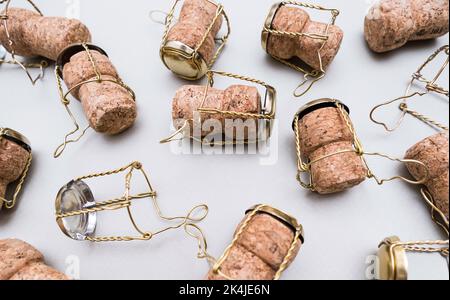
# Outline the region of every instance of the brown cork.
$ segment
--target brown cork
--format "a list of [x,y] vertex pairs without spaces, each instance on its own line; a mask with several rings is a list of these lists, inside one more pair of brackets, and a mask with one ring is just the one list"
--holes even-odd
[[[90,52],[96,64],[98,72],[101,74],[104,81],[87,83],[72,91],[72,95],[81,101],[86,116],[91,127],[98,132],[112,135],[120,133],[124,131],[133,125],[137,116],[137,109],[136,104],[132,96],[126,89],[119,85],[105,80],[120,80],[117,71],[107,56],[95,50],[91,50]],[[92,79],[96,77],[95,71],[86,51],[82,51],[72,56],[69,62],[64,65],[63,72],[63,78],[68,88],[70,89],[84,81]]]
[[445,35],[449,30],[449,0],[380,0],[369,11],[365,19],[365,36],[370,48],[374,51],[380,53],[390,51],[402,47],[409,41],[433,39]]
[[[17,8],[8,8],[8,28],[13,45],[13,48],[9,44],[5,29],[2,21],[0,24],[0,42],[10,53],[14,48],[15,54],[26,57],[30,57],[41,56],[56,61],[60,52],[71,44],[91,41],[91,35],[87,27],[78,20],[59,17],[43,17],[35,11]],[[5,14],[4,10],[1,14]]]
[[[297,57],[311,67],[317,70],[321,69],[318,53],[324,42],[323,40],[314,39],[309,37],[293,37],[285,35],[275,35],[271,34],[268,40],[267,49],[268,53],[276,57],[287,60]],[[272,29],[280,31],[298,33],[325,35],[328,24],[312,21],[308,13],[303,9],[296,7],[283,6],[278,9],[272,23]],[[340,48],[345,33],[337,25],[330,25],[328,33],[329,37],[320,53],[322,61],[322,66],[324,70],[329,66],[336,56]]]
[[[207,0],[185,0],[181,10],[179,20],[170,30],[168,34],[168,41],[178,41],[194,49],[201,45],[202,40],[215,18],[218,6]],[[209,65],[213,58],[215,51],[215,39],[222,25],[223,18],[221,15],[213,25],[211,32],[207,36],[203,44],[198,51]]]
[[[408,150],[405,156],[406,159],[418,160],[426,165],[428,169],[428,180],[425,184],[433,197],[438,208],[439,208],[445,213],[447,218],[449,217],[449,148],[448,133],[439,133],[423,140],[412,147]],[[412,176],[418,180],[425,178],[426,170],[419,165],[410,163],[407,167]]]
[[68,280],[69,278],[65,275],[45,265],[43,255],[36,249],[30,245],[22,241],[14,239],[9,239],[5,240],[0,240],[0,280]]
[[[253,218],[243,233],[232,248],[229,255],[222,265],[221,272],[232,279],[241,280],[272,280],[286,257],[293,241],[295,234],[293,230],[275,217],[264,213],[259,213]],[[212,269],[207,276],[207,280],[221,280],[225,279],[221,275],[215,274]],[[302,243],[299,241],[298,245],[293,254],[290,263],[294,260],[298,253]],[[242,222],[236,231],[236,233],[242,228],[243,224]]]
[[[5,138],[0,138],[0,198],[5,198],[6,189],[9,184],[14,182],[20,179],[25,170],[27,164],[30,157],[30,153],[25,149],[21,146]],[[0,211],[3,206],[4,202],[0,201]]]
[[[339,109],[335,107],[324,107],[312,111],[303,116],[300,120],[299,125],[299,130],[300,144],[303,157],[312,162],[311,171],[314,186],[317,192],[321,194],[327,194],[339,192],[357,185],[364,181],[367,176],[367,169],[362,159],[354,150],[353,145],[354,137],[347,125]],[[331,154],[343,151],[350,151],[348,152],[332,155]]]
[[[187,85],[180,88],[177,92],[173,100],[173,110],[172,115],[175,127],[179,129],[188,119],[191,126],[191,132],[195,126],[200,126],[211,119],[221,124],[221,128],[202,128],[201,137],[205,137],[207,135],[224,134],[229,138],[235,138],[235,133],[229,130],[234,126],[239,131],[245,130],[245,138],[257,136],[257,122],[245,122],[252,119],[246,120],[244,118],[221,114],[205,114],[207,113],[198,114],[197,112],[201,105],[204,98],[205,88],[204,86]],[[224,90],[220,90],[213,88],[209,88],[206,99],[203,105],[203,108],[213,109],[243,113],[259,114],[261,110],[261,97],[256,87],[241,85],[234,85]],[[201,116],[201,123],[191,121]],[[243,123],[232,122],[241,118]],[[240,128],[240,126],[247,126],[248,127]]]

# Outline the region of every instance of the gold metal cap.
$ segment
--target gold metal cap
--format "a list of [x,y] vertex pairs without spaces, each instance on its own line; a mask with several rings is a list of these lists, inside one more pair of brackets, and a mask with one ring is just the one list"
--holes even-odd
[[[62,79],[63,77],[63,72],[62,72],[65,65],[66,64],[70,61],[71,57],[80,52],[85,51],[85,49],[82,43],[77,43],[69,46],[62,50],[58,57],[56,61],[56,64],[59,68],[59,74]],[[106,56],[108,56],[106,52],[101,48],[98,46],[91,44],[86,44],[87,48],[91,50],[97,51]]]
[[31,144],[27,138],[20,133],[14,130],[7,128],[0,128],[0,137],[4,138],[16,143],[22,147],[29,152],[31,152]]
[[300,120],[305,116],[310,113],[319,109],[330,107],[337,107],[335,103],[338,103],[343,106],[343,108],[348,112],[346,113],[350,113],[350,109],[345,104],[338,100],[327,98],[323,98],[321,99],[315,100],[308,103],[302,107],[298,110],[294,117],[293,127],[291,127],[295,130],[294,124],[296,117]]
[[[264,24],[264,28],[270,29],[274,29],[272,27],[274,19],[280,7],[284,6],[285,5],[281,2],[277,3],[275,3],[271,8],[267,17]],[[263,49],[267,52],[268,52],[268,42],[270,37],[270,33],[265,30],[262,31],[261,40]]]
[[380,244],[378,254],[379,263],[379,267],[378,272],[380,280],[408,280],[408,261],[406,256],[406,252],[403,246],[392,246],[400,242],[400,238],[395,236],[392,237],[387,238]]
[[205,75],[208,70],[208,66],[201,54],[195,52],[195,50],[188,46],[183,43],[176,41],[168,41],[161,47],[160,54],[162,60],[166,67],[174,73],[184,79],[193,81],[201,78]]
[[297,219],[275,208],[268,205],[256,205],[246,211],[246,214],[250,213],[254,211],[258,208],[260,208],[260,212],[272,216],[288,226],[289,227],[295,232],[295,231],[300,230],[301,234],[300,235],[300,239],[303,245],[304,241],[304,234],[303,227],[297,220]]

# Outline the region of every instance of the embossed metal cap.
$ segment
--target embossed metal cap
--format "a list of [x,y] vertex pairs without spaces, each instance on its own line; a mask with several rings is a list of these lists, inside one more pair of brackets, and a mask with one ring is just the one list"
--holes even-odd
[[29,152],[31,152],[31,144],[27,138],[20,133],[12,129],[6,128],[0,128],[0,137],[7,139],[19,145]]
[[378,270],[378,279],[383,280],[408,280],[408,261],[406,256],[406,252],[403,246],[395,246],[396,243],[400,242],[400,238],[395,236],[386,239],[380,244],[378,254],[379,263]]
[[197,80],[203,77],[206,73],[208,69],[207,63],[200,53],[196,52],[190,47],[178,41],[168,41],[161,47],[160,51],[160,55],[162,60],[167,68],[177,75],[187,80]]
[[310,113],[319,109],[331,107],[337,107],[337,103],[339,103],[350,115],[350,109],[345,104],[338,100],[327,98],[322,98],[324,99],[320,99],[309,102],[298,110],[294,117],[294,120],[292,128],[295,130],[294,122],[297,117],[300,120],[305,116]]

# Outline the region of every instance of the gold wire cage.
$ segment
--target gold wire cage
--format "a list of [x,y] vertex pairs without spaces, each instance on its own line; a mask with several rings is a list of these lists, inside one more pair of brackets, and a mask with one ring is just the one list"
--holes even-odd
[[[444,45],[435,51],[417,70],[412,76],[405,92],[404,96],[390,100],[374,107],[370,114],[370,119],[376,124],[383,126],[386,131],[392,132],[398,129],[402,123],[404,119],[408,114],[429,125],[444,131],[449,131],[448,126],[442,124],[420,113],[409,108],[407,101],[417,96],[422,97],[433,93],[435,94],[442,95],[448,98],[449,94],[448,88],[445,88],[439,85],[438,81],[444,73],[449,64],[449,45]],[[391,127],[387,123],[378,120],[375,116],[375,114],[379,109],[397,102],[400,102],[399,108],[401,112],[401,114],[395,125]],[[430,81],[423,73],[427,66],[428,66],[442,54],[447,55],[446,59],[435,75]],[[423,84],[424,91],[420,91],[412,92],[411,90],[415,84]]]
[[[5,4],[5,6],[3,14],[0,14],[0,20],[5,32],[8,43],[7,47],[10,50],[11,60],[7,60],[6,57],[0,57],[0,66],[3,64],[8,64],[17,65],[24,70],[27,76],[33,85],[38,81],[44,77],[44,71],[48,66],[48,60],[43,59],[38,63],[28,63],[22,62],[17,59],[16,51],[14,47],[14,43],[11,37],[10,32],[8,25],[8,21],[10,17],[8,13],[9,13],[10,4],[12,0],[0,0],[0,4]],[[34,2],[30,0],[26,0],[33,8],[36,12],[43,16],[41,11]],[[39,75],[33,77],[29,69],[33,68],[38,68],[40,71]]]
[[[115,242],[138,241],[147,241],[152,239],[156,236],[171,230],[182,228],[191,224],[195,227],[195,224],[204,220],[208,213],[208,206],[203,204],[195,207],[190,210],[186,216],[167,217],[162,212],[157,200],[157,194],[151,185],[149,177],[140,162],[133,162],[126,166],[118,169],[102,173],[97,173],[77,178],[61,189],[57,196],[55,204],[56,212],[56,221],[63,233],[74,240],[96,242]],[[111,211],[119,210],[126,209],[131,223],[139,235],[135,236],[111,236],[101,237],[95,236],[95,231],[97,223],[97,213]],[[125,191],[122,197],[100,202],[96,202],[89,187],[83,180],[115,175],[121,173],[126,173],[125,178]],[[151,198],[153,206],[160,220],[166,222],[174,222],[174,225],[152,231],[147,231],[143,230],[138,226],[131,209],[132,202],[138,200]],[[135,195],[131,195],[131,185],[134,171],[141,173],[147,185],[148,191]],[[79,209],[68,208],[65,202],[66,193],[73,194],[73,187],[75,184],[78,189],[81,201]],[[69,218],[78,217],[85,221],[81,232],[69,229],[66,222],[70,222]]]
[[[80,43],[69,46],[60,53],[55,66],[55,77],[61,103],[62,103],[74,126],[74,129],[65,135],[63,143],[57,147],[54,153],[54,158],[60,157],[66,148],[68,144],[78,142],[85,134],[90,127],[91,126],[87,126],[82,130],[76,118],[70,108],[70,104],[69,95],[74,91],[78,89],[82,86],[91,83],[95,83],[110,82],[118,85],[126,90],[130,94],[134,101],[136,101],[136,96],[134,91],[129,86],[124,83],[120,77],[111,79],[110,76],[106,77],[102,75],[92,54],[91,51],[96,51],[106,56],[108,55],[103,49],[95,45],[84,43]],[[88,57],[95,75],[94,77],[83,81],[75,85],[65,92],[62,85],[63,77],[63,71],[65,64],[69,62],[72,56],[83,51],[85,51]],[[82,132],[77,137],[73,138],[71,137],[80,131]]]
[[[205,86],[204,96],[200,106],[194,113],[194,119],[197,115],[196,121],[195,119],[185,120],[183,124],[177,131],[167,138],[162,140],[161,143],[168,143],[173,141],[180,140],[177,136],[182,135],[181,140],[188,138],[204,145],[217,145],[221,146],[232,145],[239,145],[252,144],[267,141],[270,137],[272,133],[276,114],[276,96],[277,94],[275,88],[262,81],[248,77],[225,72],[214,71],[210,70],[206,74],[208,82]],[[257,114],[253,113],[247,113],[232,111],[225,111],[212,108],[204,107],[208,94],[209,89],[214,87],[214,75],[216,75],[257,84],[265,88],[265,95],[262,107],[261,112]],[[222,115],[231,118],[253,119],[262,122],[262,125],[258,124],[257,136],[254,140],[250,139],[238,140],[234,139],[231,141],[224,140],[218,141],[211,141],[194,136],[189,127],[192,122],[195,126],[201,124],[202,114],[215,115]],[[263,127],[262,131],[258,129]]]
[[[294,1],[283,1],[273,5],[266,19],[262,33],[261,39],[263,48],[273,59],[299,72],[304,74],[304,79],[297,87],[294,91],[294,97],[301,97],[308,93],[316,82],[325,77],[326,71],[324,67],[321,53],[330,37],[329,32],[330,27],[335,24],[340,12],[338,9],[331,8],[327,8],[317,5]],[[327,12],[331,12],[331,20],[327,25],[325,31],[321,34],[302,32],[293,32],[281,31],[273,29],[273,22],[278,11],[282,6],[290,5]],[[298,63],[294,61],[280,58],[269,53],[268,48],[269,39],[271,35],[282,36],[292,38],[304,37],[320,41],[323,41],[321,46],[318,50],[317,53],[320,69],[315,69],[302,62]],[[299,92],[311,79],[311,82],[303,92]]]
[[[231,24],[222,4],[218,4],[211,0],[205,0],[217,7],[216,13],[213,20],[205,32],[199,44],[194,48],[177,41],[168,41],[169,33],[173,22],[176,9],[181,0],[176,0],[166,17],[164,23],[165,29],[160,50],[160,56],[165,66],[183,79],[192,80],[197,80],[203,77],[212,67],[222,52],[228,40],[231,33]],[[216,51],[211,61],[208,63],[204,58],[199,51],[203,47],[216,22],[222,17],[225,19],[227,28],[225,35],[219,38],[214,38],[217,45]]]
[[[212,256],[208,253],[208,247],[204,233],[197,225],[191,223],[186,225],[185,228],[187,233],[198,240],[199,251],[198,256],[199,259],[206,259],[211,266],[213,274],[218,275],[228,280],[235,280],[235,279],[222,272],[222,265],[228,258],[231,250],[237,243],[254,218],[259,214],[267,214],[289,226],[294,233],[294,237],[288,251],[274,277],[273,280],[279,280],[283,273],[287,268],[293,257],[297,248],[299,242],[304,243],[304,233],[303,226],[293,217],[269,205],[261,204],[253,207],[246,212],[246,217],[235,234],[232,242],[226,249],[221,257],[217,259]],[[198,231],[193,233],[192,229]]]
[[31,144],[26,137],[18,132],[8,128],[0,128],[0,140],[5,139],[9,140],[19,145],[25,149],[29,153],[29,157],[26,164],[23,172],[16,184],[15,190],[11,200],[0,197],[0,203],[3,203],[6,209],[12,209],[16,204],[17,200],[25,182],[27,176],[29,172],[32,161]]
[[422,241],[402,242],[399,237],[394,236],[386,239],[379,245],[378,257],[379,261],[379,279],[384,280],[408,280],[408,261],[406,255],[407,252],[423,253],[438,253],[447,259],[449,255],[449,241],[437,240],[439,241]]
[[[315,192],[316,190],[314,183],[314,179],[311,170],[312,165],[324,159],[340,154],[352,152],[356,153],[361,159],[367,170],[367,178],[375,180],[379,186],[387,182],[395,180],[402,180],[410,184],[419,185],[423,184],[428,180],[429,172],[425,164],[417,160],[395,158],[388,155],[377,152],[366,152],[357,134],[353,124],[350,118],[350,109],[337,99],[320,99],[309,103],[302,107],[296,114],[293,123],[293,127],[296,138],[296,150],[298,159],[297,170],[297,179],[302,187],[308,190]],[[335,107],[339,112],[347,127],[353,136],[353,149],[338,151],[318,158],[313,161],[305,161],[302,154],[300,131],[300,121],[304,115],[313,111],[325,107]],[[417,164],[425,170],[425,177],[420,180],[415,180],[400,176],[395,176],[385,179],[380,179],[371,169],[366,159],[367,156],[375,156],[402,163]],[[309,180],[308,182],[303,179],[303,174],[309,174]]]

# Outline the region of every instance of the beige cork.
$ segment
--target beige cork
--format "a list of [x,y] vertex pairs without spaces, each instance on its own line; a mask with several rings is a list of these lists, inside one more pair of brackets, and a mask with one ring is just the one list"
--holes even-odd
[[[36,12],[24,9],[16,8],[8,8],[8,28],[13,45],[13,48],[9,44],[5,29],[2,22],[0,22],[0,42],[10,53],[14,48],[15,54],[26,57],[30,57],[41,56],[56,61],[60,52],[71,44],[91,41],[91,35],[87,27],[78,20],[59,17],[44,17]],[[5,13],[4,10],[1,14]]]
[[[443,211],[447,218],[449,217],[449,163],[449,148],[448,133],[439,133],[423,140],[412,147],[408,150],[405,156],[406,159],[418,160],[426,165],[428,169],[428,180],[425,184],[432,196],[438,208]],[[407,164],[407,167],[412,176],[418,180],[423,179],[427,173],[424,168],[416,164]]]
[[[221,15],[214,24],[213,22],[217,12],[218,6],[207,0],[185,0],[181,10],[179,20],[170,30],[168,34],[168,41],[175,41],[183,43],[193,49],[195,49],[201,45],[198,50],[207,64],[211,63],[214,56],[216,44],[215,43],[215,39],[222,25],[223,19]],[[212,23],[213,25],[211,30],[204,41],[203,45],[200,44]]]
[[339,109],[335,105],[333,100],[329,99],[322,99],[313,102],[320,102],[322,106],[311,106],[310,111],[300,117],[299,124],[299,136],[302,156],[312,163],[311,167],[311,171],[314,187],[317,192],[321,194],[327,194],[339,192],[357,185],[364,181],[367,177],[367,169],[362,159],[354,150],[353,144],[354,140],[354,136],[347,124]]
[[[137,116],[137,107],[134,99],[128,90],[116,83],[106,80],[112,80],[116,81],[120,80],[117,71],[107,56],[95,50],[89,50],[95,63],[98,71],[102,76],[103,82],[92,82],[84,84],[72,91],[72,95],[81,101],[86,116],[90,125],[95,131],[111,135],[121,133],[133,125]],[[63,78],[69,90],[85,81],[96,78],[95,70],[86,51],[81,51],[72,56],[68,62],[63,66]]]
[[[327,69],[336,56],[340,48],[345,33],[337,25],[331,25],[328,29],[328,39],[323,46],[324,41],[319,39],[314,39],[310,37],[293,37],[286,35],[270,35],[267,42],[267,50],[270,55],[286,60],[296,57],[298,58],[314,69],[319,70],[323,67],[323,70]],[[308,13],[304,10],[297,7],[281,6],[277,11],[272,22],[272,29],[285,32],[325,35],[328,24],[319,22],[312,21]],[[320,55],[322,62],[321,66],[318,53],[321,48]]]
[[65,275],[45,265],[43,256],[40,252],[30,245],[22,241],[14,239],[9,239],[5,240],[0,240],[0,280],[68,280],[69,278]]
[[[188,120],[191,127],[191,133],[196,132],[194,127],[202,126],[202,130],[197,129],[202,138],[208,135],[223,134],[228,138],[235,138],[237,132],[242,132],[243,138],[252,138],[257,136],[258,125],[256,119],[246,119],[242,117],[218,114],[197,113],[199,108],[216,109],[222,111],[229,111],[243,113],[259,114],[261,110],[261,97],[256,87],[241,85],[235,85],[231,86],[225,90],[220,90],[213,88],[209,88],[206,99],[203,103],[206,88],[203,86],[187,85],[182,87],[177,91],[173,101],[173,108],[172,115],[175,127],[178,129]],[[244,122],[234,122],[241,119]],[[200,123],[197,121],[201,117]],[[236,132],[231,129],[236,129]]]
[[[30,157],[30,153],[23,147],[16,143],[5,138],[0,138],[0,198],[5,198],[6,190],[8,185],[20,179],[20,178],[24,172]],[[0,211],[3,206],[4,202],[0,201]]]
[[433,39],[445,35],[449,30],[449,0],[380,0],[369,11],[365,19],[365,36],[369,46],[373,51],[381,53],[393,50],[402,47],[409,41]]
[[[293,242],[295,235],[293,229],[273,216],[265,213],[258,213],[250,222],[234,246],[232,247],[228,256],[223,263],[221,268],[221,272],[230,278],[237,280],[270,280],[274,279],[275,275],[280,268]],[[227,279],[219,274],[215,274],[212,269],[207,276],[207,280],[220,280]],[[300,240],[295,248],[288,265],[292,263],[299,251],[302,244]],[[243,221],[236,231],[236,233],[243,227]]]

